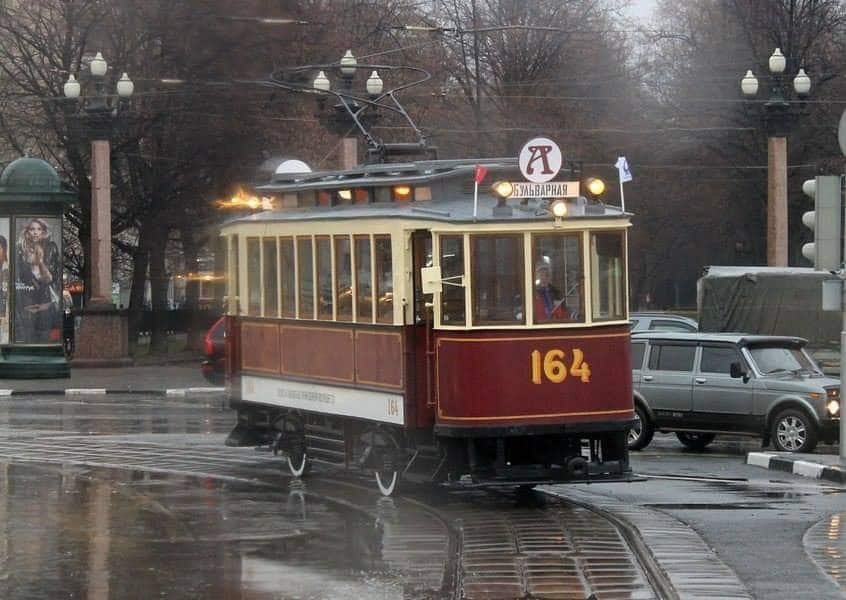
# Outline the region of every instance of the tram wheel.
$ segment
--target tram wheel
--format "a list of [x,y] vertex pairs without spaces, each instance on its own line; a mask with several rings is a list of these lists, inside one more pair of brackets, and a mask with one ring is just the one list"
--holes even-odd
[[397,491],[399,487],[401,472],[397,465],[397,461],[400,451],[399,446],[393,438],[387,437],[387,444],[379,448],[379,452],[376,458],[374,473],[377,486],[381,494],[386,497],[393,496]]
[[397,490],[399,479],[399,473],[395,470],[388,472],[378,470],[374,472],[377,485],[382,495],[386,497],[392,496]]
[[304,476],[308,472],[310,465],[304,448],[300,447],[299,449],[293,449],[288,455],[286,461],[290,472],[293,477],[300,478]]

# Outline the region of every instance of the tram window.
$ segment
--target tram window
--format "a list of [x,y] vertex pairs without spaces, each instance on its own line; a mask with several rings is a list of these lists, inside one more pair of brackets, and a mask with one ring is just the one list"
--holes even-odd
[[352,280],[351,265],[350,242],[349,237],[345,236],[338,236],[334,238],[335,250],[335,277],[337,316],[337,321],[352,321]]
[[522,235],[502,234],[498,235],[472,235],[472,255],[473,325],[485,325],[520,324],[524,323],[524,304],[523,300],[524,276],[523,240]]
[[312,190],[306,190],[298,193],[298,206],[303,207],[310,207],[319,205],[318,204],[316,191]]
[[357,309],[356,320],[359,322],[372,322],[373,318],[372,307],[372,269],[371,246],[369,236],[355,236],[355,262],[356,260],[355,284],[357,304]]
[[384,235],[374,236],[374,249],[376,273],[377,299],[376,321],[382,323],[393,323],[393,286],[391,241],[390,236]]
[[318,296],[318,313],[317,318],[323,320],[331,320],[333,316],[332,272],[330,239],[326,237],[316,237],[317,258]]
[[278,305],[277,266],[277,244],[275,238],[263,238],[262,242],[263,250],[263,277],[264,305],[263,315],[267,317],[275,317],[279,315],[277,311]]
[[296,285],[295,277],[294,246],[292,238],[280,238],[280,266],[281,300],[281,316],[287,318],[295,318]]
[[317,192],[317,202],[318,206],[331,206],[333,203],[333,193],[328,191],[321,190]]
[[[448,282],[459,283],[458,277],[464,276],[464,249],[462,236],[441,236],[440,241],[440,262],[442,279]],[[462,325],[466,324],[465,313],[465,286],[444,284],[442,288],[441,299],[441,322],[446,325]]]
[[261,278],[260,265],[261,259],[259,238],[247,238],[246,242],[247,248],[247,269],[248,307],[247,314],[251,316],[261,316]]
[[402,203],[410,202],[413,198],[413,187],[406,185],[396,185],[391,188],[391,199],[393,202]]
[[581,234],[554,233],[533,236],[533,286],[534,290],[533,309],[533,322],[537,324],[559,322],[583,322],[585,317],[583,309],[583,272]]
[[302,319],[314,319],[314,300],[313,267],[312,240],[310,237],[297,237],[297,246],[298,279],[299,297],[299,312],[298,317]]
[[590,239],[592,316],[595,321],[612,320],[621,320],[625,318],[626,302],[624,286],[625,282],[625,261],[623,253],[623,234],[619,232],[592,233]]
[[355,204],[366,204],[371,202],[371,194],[369,188],[357,188],[353,190],[353,199]]

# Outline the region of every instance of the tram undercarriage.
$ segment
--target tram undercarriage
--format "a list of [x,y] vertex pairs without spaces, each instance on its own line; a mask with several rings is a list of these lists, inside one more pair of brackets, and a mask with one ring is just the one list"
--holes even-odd
[[631,423],[624,421],[610,428],[605,423],[601,431],[563,431],[563,426],[530,426],[490,428],[481,431],[450,428],[409,430],[402,427],[357,419],[268,407],[251,407],[238,409],[238,423],[226,440],[228,446],[268,446],[282,457],[292,476],[300,477],[306,474],[312,461],[374,475],[381,494],[392,495],[402,480],[418,483],[453,484],[463,486],[531,486],[545,483],[623,481],[631,479],[625,436]]

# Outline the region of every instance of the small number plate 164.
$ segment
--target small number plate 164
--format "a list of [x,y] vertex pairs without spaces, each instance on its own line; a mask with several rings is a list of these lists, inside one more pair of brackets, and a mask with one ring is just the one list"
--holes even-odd
[[544,354],[538,350],[531,351],[531,380],[533,384],[542,384],[545,380],[552,383],[562,383],[567,379],[568,375],[579,378],[582,383],[589,383],[591,373],[589,365],[584,359],[584,354],[581,349],[573,348],[569,357],[565,351],[560,349],[549,350]]

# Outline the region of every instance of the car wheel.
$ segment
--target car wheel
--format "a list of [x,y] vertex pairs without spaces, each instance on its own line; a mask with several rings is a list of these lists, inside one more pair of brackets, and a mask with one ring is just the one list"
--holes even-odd
[[647,446],[652,440],[654,433],[654,428],[644,408],[638,404],[635,404],[635,425],[629,430],[627,440],[629,450],[639,450]]
[[771,437],[775,449],[779,451],[802,453],[812,452],[817,445],[818,437],[816,426],[804,411],[796,409],[787,409],[777,414],[772,424]]
[[677,432],[676,435],[679,441],[687,448],[693,450],[702,450],[710,444],[715,438],[715,434],[707,433],[681,432]]

